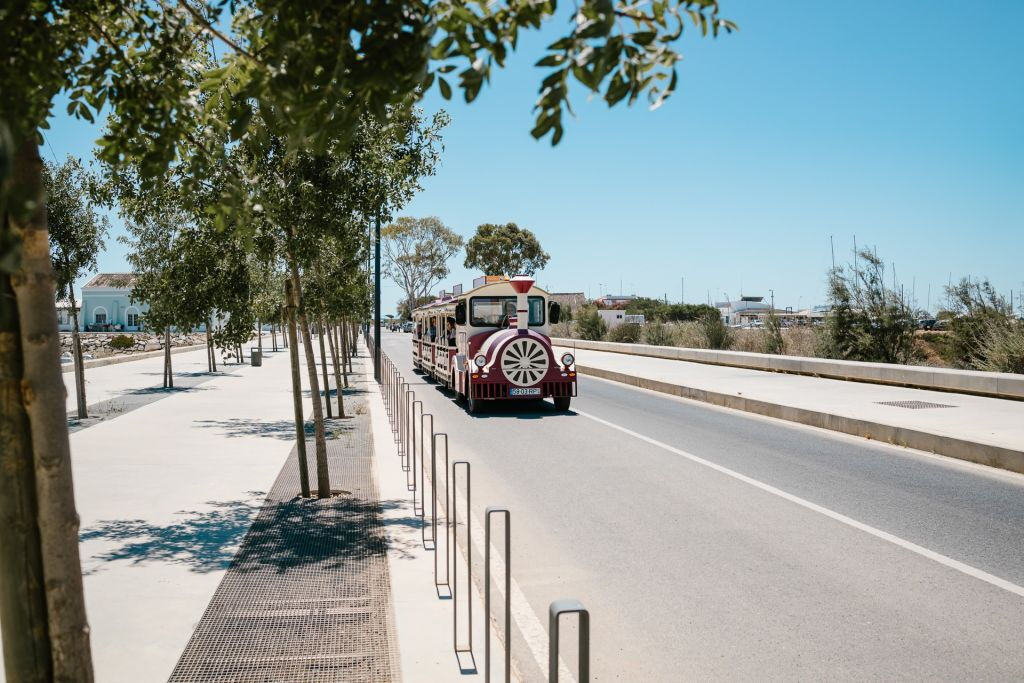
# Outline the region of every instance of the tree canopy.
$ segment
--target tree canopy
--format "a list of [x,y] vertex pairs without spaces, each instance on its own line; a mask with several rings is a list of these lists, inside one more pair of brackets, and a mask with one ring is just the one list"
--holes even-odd
[[381,254],[386,274],[404,291],[407,311],[416,308],[417,302],[426,298],[434,287],[449,274],[448,260],[463,246],[462,237],[447,227],[436,217],[417,218],[401,217],[382,230]]
[[486,275],[533,275],[547,264],[549,256],[542,248],[535,235],[529,230],[518,227],[514,222],[504,224],[485,224],[478,226],[476,233],[466,244],[466,252],[465,267],[479,269]]

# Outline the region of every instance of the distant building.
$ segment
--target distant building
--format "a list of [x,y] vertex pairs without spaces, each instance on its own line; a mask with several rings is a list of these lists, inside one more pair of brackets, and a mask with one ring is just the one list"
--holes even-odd
[[147,303],[134,301],[131,297],[131,292],[135,279],[134,275],[125,273],[101,273],[92,278],[82,289],[82,303],[80,313],[80,324],[85,331],[138,331],[141,327],[141,317],[150,309]]
[[633,324],[639,324],[641,325],[645,323],[645,316],[641,314],[626,314],[623,309],[599,309],[598,313],[604,321],[609,330],[626,323]]
[[638,298],[634,295],[613,295],[609,294],[599,298],[595,302],[599,309],[623,309]]
[[742,325],[751,323],[755,320],[759,320],[768,315],[772,307],[764,301],[764,297],[756,296],[745,296],[736,301],[716,302],[716,306],[719,310],[723,322],[728,325]]
[[71,304],[67,301],[56,301],[56,308],[58,320],[58,330],[64,332],[69,332],[73,330],[73,318],[71,314]]

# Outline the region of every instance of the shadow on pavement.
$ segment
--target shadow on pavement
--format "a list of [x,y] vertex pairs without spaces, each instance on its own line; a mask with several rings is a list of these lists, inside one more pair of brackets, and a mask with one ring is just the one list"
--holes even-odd
[[[110,562],[120,560],[130,560],[135,564],[151,561],[185,564],[193,571],[203,573],[224,569],[229,566],[239,544],[263,503],[264,492],[250,492],[254,499],[207,503],[214,509],[202,512],[192,511],[178,513],[186,516],[173,524],[161,526],[141,520],[105,520],[81,531],[80,541],[106,540],[123,543],[120,547],[94,556],[92,561]],[[93,574],[103,569],[95,568],[84,573]]]

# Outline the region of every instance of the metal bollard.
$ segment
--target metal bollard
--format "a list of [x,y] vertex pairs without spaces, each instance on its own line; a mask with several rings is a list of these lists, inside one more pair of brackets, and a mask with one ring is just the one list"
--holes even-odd
[[491,617],[490,600],[491,576],[491,520],[493,514],[503,514],[505,519],[505,541],[504,545],[505,559],[505,603],[504,620],[505,638],[504,675],[503,682],[508,683],[510,679],[511,623],[510,602],[511,585],[510,552],[510,511],[507,507],[497,506],[488,506],[485,511],[485,589],[484,593],[485,611],[485,683],[490,683],[490,660],[491,642],[490,631]]
[[410,389],[406,391],[403,402],[403,436],[402,451],[403,455],[402,466],[404,472],[409,472],[410,453],[409,444],[411,431],[413,427],[412,409],[412,405],[415,401],[415,392]]
[[[425,478],[426,454],[426,418],[430,418],[430,423],[431,445],[433,448],[433,414],[426,414],[421,412],[420,441],[420,455],[419,486],[414,488],[413,493],[414,512],[422,519],[425,515],[426,495],[427,486]],[[421,534],[424,544],[428,540],[426,537],[426,527],[424,523],[421,526]],[[416,496],[417,488],[419,491],[420,507],[418,513],[416,507]],[[433,481],[430,486],[433,488]]]
[[472,598],[470,593],[468,601],[468,648],[460,649],[458,643],[458,623],[459,603],[458,599],[457,536],[457,473],[459,465],[465,465],[466,479],[466,520],[467,542],[466,564],[467,568],[467,588],[472,591],[472,562],[471,527],[470,513],[471,507],[471,480],[470,463],[466,461],[454,461],[452,465],[452,476],[451,480],[452,516],[451,522],[452,578],[453,622],[453,643],[455,652],[472,651]]
[[[411,466],[407,475],[407,488],[413,492],[414,513],[416,507],[415,503],[417,486],[416,485],[417,447],[416,442],[416,406],[419,405],[421,418],[420,423],[420,437],[422,441],[422,424],[423,402],[415,399],[412,404],[411,419],[411,453],[412,457],[411,462]],[[411,474],[411,484],[410,481],[409,474]]]
[[436,550],[437,540],[437,477],[436,458],[438,437],[443,437],[445,446],[444,450],[445,504],[446,544],[448,539],[447,530],[448,518],[449,514],[448,499],[449,480],[448,475],[448,435],[444,433],[434,433],[431,466],[432,496],[431,527],[435,545],[434,575],[435,581],[435,586],[450,586],[450,569],[448,560],[447,547],[445,554],[445,579],[443,583],[438,582],[438,554]]
[[549,610],[549,683],[557,683],[559,672],[559,617],[563,614],[577,613],[579,617],[579,683],[587,683],[589,679],[589,611],[576,599],[564,599],[551,602]]

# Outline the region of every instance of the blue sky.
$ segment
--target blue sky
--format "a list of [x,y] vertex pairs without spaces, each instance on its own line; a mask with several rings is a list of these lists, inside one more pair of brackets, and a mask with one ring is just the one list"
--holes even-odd
[[[479,223],[512,221],[535,232],[552,259],[537,281],[555,291],[634,293],[678,300],[683,276],[687,302],[774,292],[777,305],[798,307],[823,302],[832,235],[837,261],[848,261],[853,242],[875,246],[920,304],[936,306],[949,276],[989,277],[1004,293],[1024,289],[1024,69],[1024,45],[1014,32],[1024,21],[1024,3],[1014,0],[970,4],[918,0],[878,3],[721,0],[723,15],[739,23],[741,32],[713,40],[684,35],[678,92],[657,112],[643,106],[608,108],[576,89],[576,114],[557,149],[531,139],[532,108],[542,71],[532,67],[546,40],[564,28],[557,24],[521,42],[517,55],[472,105],[443,101],[433,92],[422,105],[429,111],[442,106],[452,113],[441,167],[404,214],[435,215],[468,238]],[[95,128],[60,115],[46,138],[55,155],[89,156]],[[99,264],[102,270],[126,270],[124,247],[111,241]],[[444,285],[472,280],[458,256]],[[384,289],[385,313],[401,294],[391,284]]]

